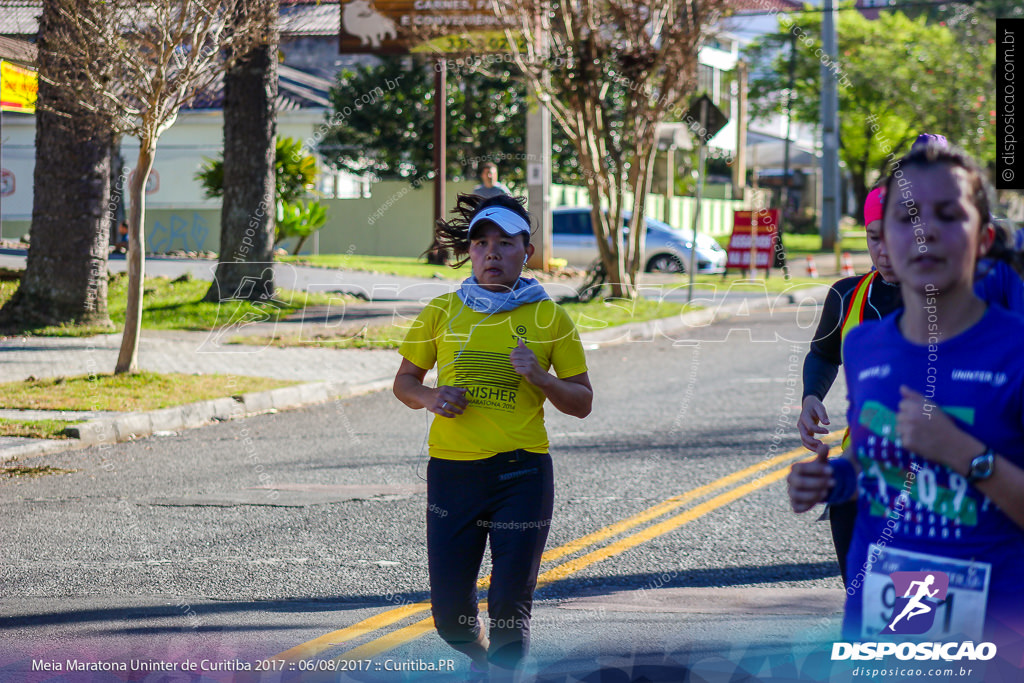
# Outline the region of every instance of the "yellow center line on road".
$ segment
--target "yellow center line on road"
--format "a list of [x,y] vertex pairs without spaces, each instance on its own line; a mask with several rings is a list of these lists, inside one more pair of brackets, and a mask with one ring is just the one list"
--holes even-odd
[[[758,463],[682,494],[670,498],[637,514],[545,552],[541,562],[550,562],[588,547],[661,516],[684,505],[688,502],[754,474],[767,471],[777,464],[794,460],[808,453],[805,449],[799,448]],[[291,661],[313,657],[326,650],[431,609],[428,600],[395,608],[298,645],[271,658]],[[394,632],[390,636],[410,636],[403,643],[419,637],[433,628],[431,616],[421,621]],[[564,567],[595,555],[599,550],[543,573],[538,578],[538,587],[564,577],[556,573]],[[344,654],[343,659],[361,659],[355,654],[389,635]],[[826,443],[838,440],[842,435],[841,431],[821,437]],[[486,589],[491,581],[489,575],[478,580],[478,588]],[[591,560],[567,573],[572,573],[609,555]],[[723,496],[719,496],[693,510],[700,509]],[[655,529],[677,517],[674,517],[648,529]],[[617,542],[622,543],[629,540],[632,536]],[[543,579],[549,575],[557,578]],[[763,480],[755,479],[753,484]]]
[[601,548],[557,566],[541,574],[538,578],[538,588],[547,584],[558,581],[591,565],[618,554],[657,537],[670,532],[687,523],[695,520],[746,495],[777,481],[788,474],[789,468],[787,464],[745,484],[740,485],[694,507]]
[[[775,470],[717,496],[688,510],[597,550],[557,566],[539,575],[537,588],[559,581],[591,565],[618,554],[676,529],[786,476],[789,470],[788,463]],[[428,617],[420,621],[373,640],[340,655],[335,660],[359,660],[370,659],[426,635],[433,630],[433,617]],[[790,452],[785,460],[795,459],[795,455],[808,455],[804,449]]]
[[[806,449],[798,448],[758,463],[687,492],[670,498],[635,515],[598,530],[561,546],[547,551],[542,555],[542,562],[553,561],[589,546],[617,535],[678,508],[695,499],[730,485],[755,473],[766,471],[778,464],[796,459],[807,453]],[[840,439],[844,432],[838,431],[824,436],[821,440],[827,444]]]
[[328,633],[315,639],[303,643],[268,659],[276,660],[281,659],[291,661],[311,658],[328,649],[371,632],[388,626],[409,617],[430,609],[430,601],[424,601],[395,608],[374,616],[342,629]]

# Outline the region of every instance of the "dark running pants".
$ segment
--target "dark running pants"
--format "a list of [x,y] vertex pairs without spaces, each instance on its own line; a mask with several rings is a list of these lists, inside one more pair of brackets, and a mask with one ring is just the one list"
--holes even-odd
[[829,518],[832,536],[844,585],[847,586],[847,559],[852,541],[857,513],[857,500],[829,506]]
[[487,598],[490,623],[488,661],[507,670],[516,667],[528,652],[532,599],[553,509],[553,475],[550,455],[515,451],[476,461],[455,461],[431,458],[427,469],[428,494],[427,533],[432,612],[439,636],[454,646],[472,643],[481,635],[476,584],[486,544],[490,538],[492,561],[492,578]]

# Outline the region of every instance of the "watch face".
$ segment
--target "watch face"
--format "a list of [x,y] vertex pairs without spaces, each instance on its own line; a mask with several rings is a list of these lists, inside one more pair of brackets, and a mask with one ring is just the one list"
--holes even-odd
[[990,477],[993,471],[994,461],[994,455],[990,450],[972,460],[969,475],[969,480],[972,481],[982,480]]

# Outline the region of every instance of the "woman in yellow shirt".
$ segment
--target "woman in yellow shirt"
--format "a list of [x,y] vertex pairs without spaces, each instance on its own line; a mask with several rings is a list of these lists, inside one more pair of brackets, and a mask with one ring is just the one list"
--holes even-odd
[[[530,217],[519,201],[507,195],[485,198],[460,194],[455,219],[437,222],[437,241],[458,256],[457,266],[470,260],[473,274],[455,292],[433,299],[420,314],[399,350],[403,358],[394,383],[394,394],[409,407],[435,413],[429,439],[427,534],[432,610],[438,634],[455,649],[468,655],[476,672],[489,665],[492,680],[513,676],[528,651],[532,599],[553,508],[553,476],[543,409],[546,399],[562,412],[582,418],[591,413],[592,391],[579,335],[566,312],[553,302],[536,280],[522,277],[522,269],[535,248],[530,242]],[[478,617],[476,583],[487,539],[491,542],[492,568],[488,597],[489,632],[485,634]],[[425,374],[437,364],[437,387],[424,386]]]

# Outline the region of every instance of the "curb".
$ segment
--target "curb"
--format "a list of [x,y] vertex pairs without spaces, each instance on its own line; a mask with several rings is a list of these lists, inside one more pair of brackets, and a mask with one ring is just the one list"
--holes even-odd
[[[319,404],[383,390],[391,386],[393,380],[389,377],[354,385],[344,382],[318,382],[186,404],[152,411],[136,412],[81,423],[67,428],[71,441],[46,440],[5,449],[0,454],[0,465],[27,458],[96,446],[129,441],[159,433],[199,427],[213,423]],[[581,341],[586,345],[609,346],[629,342],[652,341],[660,335],[671,338],[672,334],[688,328],[704,327],[716,321],[749,311],[773,306],[783,297],[790,303],[801,303],[808,300],[822,300],[830,287],[822,285],[805,289],[798,293],[779,293],[775,297],[722,304],[670,317],[616,326],[581,334]]]
[[793,292],[779,292],[772,298],[770,291],[765,298],[752,300],[746,299],[733,303],[724,303],[670,317],[610,327],[581,334],[581,341],[586,345],[594,345],[607,346],[630,342],[652,341],[661,336],[672,339],[675,333],[691,328],[705,327],[715,322],[747,311],[773,307],[782,300],[790,304],[799,304],[808,301],[822,302],[830,288],[828,285],[816,285]]
[[355,385],[344,382],[324,382],[303,384],[261,392],[254,392],[235,397],[214,399],[151,411],[136,412],[81,423],[68,428],[69,441],[44,440],[0,451],[0,465],[21,459],[104,444],[108,445],[150,436],[156,433],[193,428],[213,423],[313,405],[379,391],[391,386],[392,378],[386,378]]

